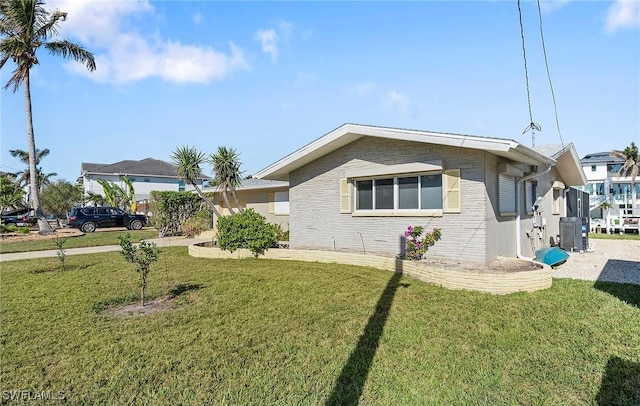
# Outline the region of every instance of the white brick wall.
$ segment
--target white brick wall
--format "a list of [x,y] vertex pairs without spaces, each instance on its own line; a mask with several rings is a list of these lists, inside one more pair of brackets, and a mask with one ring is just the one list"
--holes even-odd
[[[485,172],[484,165],[485,153],[477,150],[411,142],[400,142],[387,139],[364,137],[290,173],[290,219],[291,247],[301,249],[335,249],[341,251],[365,252],[393,256],[400,252],[401,237],[408,225],[423,225],[427,231],[437,228],[442,228],[442,239],[429,249],[432,254],[468,260],[490,261],[496,257],[488,257],[487,242],[486,213],[487,192],[484,181]],[[445,169],[461,168],[461,214],[445,214],[441,217],[355,217],[350,214],[339,214],[339,179],[343,177],[345,170],[362,169],[377,166],[429,161],[443,159]]]

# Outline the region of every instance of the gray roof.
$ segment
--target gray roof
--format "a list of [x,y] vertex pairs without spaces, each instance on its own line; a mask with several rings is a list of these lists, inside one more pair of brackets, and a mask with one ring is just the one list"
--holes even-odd
[[[81,168],[82,174],[106,174],[111,175],[115,174],[122,175],[143,175],[159,177],[166,177],[177,178],[177,167],[174,165],[165,161],[151,158],[147,158],[139,161],[133,160],[125,160],[111,164],[89,163],[82,163]],[[202,174],[201,179],[207,180],[211,178]]]
[[613,163],[624,162],[623,159],[611,156],[611,152],[599,152],[595,153],[588,154],[583,158],[581,159],[581,163],[584,164],[607,163]]
[[538,145],[532,148],[540,153],[544,155],[555,159],[562,155],[567,149],[569,149],[572,144],[568,144],[566,145],[558,143],[559,144],[548,144]]

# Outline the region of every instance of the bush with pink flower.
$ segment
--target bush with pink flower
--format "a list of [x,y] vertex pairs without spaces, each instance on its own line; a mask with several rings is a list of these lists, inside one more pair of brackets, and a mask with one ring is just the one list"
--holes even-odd
[[420,226],[413,227],[410,224],[404,234],[406,238],[406,246],[405,259],[418,260],[422,259],[428,248],[434,245],[441,237],[441,229],[437,228],[430,233],[425,233],[423,238],[424,227]]

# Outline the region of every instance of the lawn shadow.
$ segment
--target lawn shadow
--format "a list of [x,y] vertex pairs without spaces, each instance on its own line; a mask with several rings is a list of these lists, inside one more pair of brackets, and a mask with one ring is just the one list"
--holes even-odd
[[633,306],[640,308],[640,285],[625,283],[620,283],[601,281],[596,281],[594,284],[594,288],[607,293]]
[[[330,396],[324,405],[357,405],[362,392],[374,357],[376,353],[383,330],[398,287],[406,287],[410,285],[398,283],[402,276],[402,272],[396,272],[389,280],[376,305],[374,313],[369,319],[365,329],[336,382]],[[396,268],[401,267],[397,261]]]
[[205,286],[201,284],[180,284],[174,287],[175,288],[170,289],[168,293],[170,298],[174,298],[183,294],[189,291],[202,289]]
[[640,363],[625,360],[618,357],[614,356],[609,358],[602,380],[599,392],[596,396],[597,405],[640,405]]
[[623,283],[640,284],[640,261],[635,261],[615,259],[609,259],[598,276],[597,280],[603,282],[612,282]]

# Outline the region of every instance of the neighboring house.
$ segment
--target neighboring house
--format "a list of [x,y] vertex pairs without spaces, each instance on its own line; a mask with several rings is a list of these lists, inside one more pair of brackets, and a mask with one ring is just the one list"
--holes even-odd
[[[288,182],[280,181],[274,181],[252,178],[243,180],[241,184],[236,190],[236,194],[240,203],[243,208],[252,208],[258,213],[264,216],[268,222],[280,225],[284,231],[289,230],[289,187]],[[216,207],[222,215],[227,215],[230,211],[226,208],[222,194],[221,189],[217,187],[208,187],[203,189],[203,192],[215,193],[214,200]],[[228,198],[233,208],[237,211],[234,200],[230,192],[228,192]]]
[[[581,189],[591,194],[590,201],[591,217],[597,219],[603,219],[605,214],[601,206],[603,202],[608,201],[612,206],[610,210],[610,215],[617,218],[621,215],[631,215],[632,203],[632,185],[630,177],[620,177],[619,172],[625,161],[620,158],[612,157],[609,151],[589,154],[580,160],[587,179],[587,184]],[[640,207],[640,182],[635,184],[636,190],[636,207]]]
[[[176,191],[193,190],[192,185],[188,184],[178,178],[176,165],[163,161],[151,158],[147,158],[139,161],[133,160],[126,160],[110,164],[88,163],[82,163],[81,169],[82,181],[85,195],[89,192],[104,195],[103,187],[96,180],[101,179],[114,182],[124,188],[125,186],[120,177],[126,175],[133,185],[137,203],[148,201],[151,191]],[[199,186],[212,178],[203,175],[198,182]]]
[[542,248],[558,238],[560,217],[565,215],[564,194],[568,186],[579,186],[587,182],[573,144],[560,149],[552,148],[544,154],[512,140],[350,124],[345,124],[276,162],[256,174],[257,178],[288,181],[290,205],[289,223],[291,248],[353,251],[395,256],[403,250],[405,229],[410,225],[422,225],[426,232],[438,227],[442,230],[442,238],[428,252],[433,255],[488,262],[500,257],[533,256],[535,249]]

